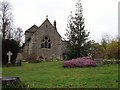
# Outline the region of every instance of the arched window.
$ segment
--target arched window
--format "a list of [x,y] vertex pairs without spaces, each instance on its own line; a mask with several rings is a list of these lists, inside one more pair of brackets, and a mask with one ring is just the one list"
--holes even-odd
[[41,47],[42,48],[51,48],[51,42],[49,38],[47,37],[46,37],[42,40]]

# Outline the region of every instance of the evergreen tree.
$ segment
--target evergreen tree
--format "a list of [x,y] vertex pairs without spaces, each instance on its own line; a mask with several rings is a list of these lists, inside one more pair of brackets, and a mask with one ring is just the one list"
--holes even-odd
[[68,22],[67,27],[68,25],[67,33],[65,35],[67,36],[68,42],[66,44],[67,51],[67,55],[68,59],[76,58],[78,57],[87,56],[89,52],[90,46],[89,48],[90,44],[90,41],[88,41],[89,32],[86,31],[85,28],[84,20],[82,12],[83,12],[82,6],[80,0],[78,0],[78,2],[76,4],[76,11],[74,17],[71,12],[71,16],[70,14],[68,18]]
[[10,51],[14,54],[11,56],[11,63],[14,64],[15,64],[16,59],[17,55],[17,54],[20,50],[20,46],[19,46],[18,42],[13,39],[9,40],[11,39],[2,39],[2,62],[3,66],[8,64],[8,57],[7,52]]

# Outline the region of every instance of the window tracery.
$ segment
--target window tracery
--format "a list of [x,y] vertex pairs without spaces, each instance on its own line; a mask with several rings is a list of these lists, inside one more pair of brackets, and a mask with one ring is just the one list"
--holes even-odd
[[50,39],[46,36],[42,41],[41,46],[41,48],[51,48],[51,43]]

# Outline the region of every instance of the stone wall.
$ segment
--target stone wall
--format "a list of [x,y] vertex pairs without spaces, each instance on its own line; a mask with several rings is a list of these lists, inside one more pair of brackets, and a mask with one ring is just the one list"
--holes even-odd
[[[39,57],[43,57],[42,58],[50,60],[51,59],[62,59],[63,50],[62,49],[62,41],[61,37],[57,31],[56,27],[55,27],[50,23],[48,19],[46,19],[40,27],[39,26],[36,32],[34,32],[34,33],[31,37],[31,39],[28,45],[27,43],[24,49],[25,50],[29,49],[28,50],[28,52],[26,51],[23,52],[28,54],[24,54],[29,56],[27,56],[27,57],[32,60],[32,59],[35,60]],[[51,47],[49,48],[41,48],[41,43],[42,45],[43,41],[46,37],[49,39]],[[25,34],[27,35],[26,38],[27,38],[31,35]]]

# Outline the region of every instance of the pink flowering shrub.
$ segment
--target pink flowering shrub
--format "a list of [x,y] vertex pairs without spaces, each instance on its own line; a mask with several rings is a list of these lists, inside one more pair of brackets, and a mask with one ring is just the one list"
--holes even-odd
[[96,63],[93,59],[92,61],[92,58],[88,57],[83,57],[79,58],[66,61],[64,61],[63,66],[66,67],[74,68],[75,67],[88,67],[89,66],[96,67]]

